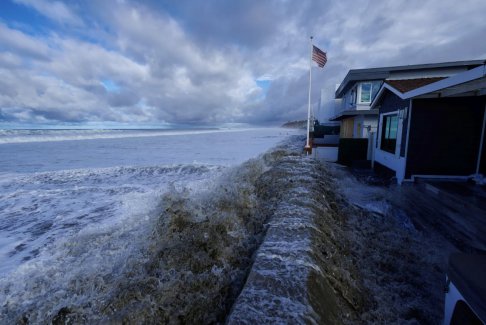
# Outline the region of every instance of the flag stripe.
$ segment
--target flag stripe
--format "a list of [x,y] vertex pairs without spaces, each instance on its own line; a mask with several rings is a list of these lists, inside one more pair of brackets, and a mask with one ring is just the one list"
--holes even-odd
[[318,66],[322,68],[327,62],[327,57],[326,53],[321,50],[315,46],[313,44],[312,59],[312,60],[316,62],[318,65]]

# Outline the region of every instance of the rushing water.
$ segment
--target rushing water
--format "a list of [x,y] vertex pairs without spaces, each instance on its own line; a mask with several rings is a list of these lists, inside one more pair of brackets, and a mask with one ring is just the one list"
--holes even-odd
[[[54,131],[0,131],[0,323],[20,322],[43,323],[51,321],[100,322],[109,319],[130,320],[129,316],[136,309],[140,319],[176,317],[188,317],[191,311],[180,309],[178,290],[184,285],[215,287],[227,285],[231,292],[248,265],[243,255],[255,247],[253,236],[260,231],[248,217],[257,205],[252,185],[265,168],[262,162],[249,162],[237,168],[242,162],[267,150],[294,132],[281,129],[249,129],[245,130],[117,131],[64,130]],[[194,279],[199,270],[204,270],[209,258],[212,264],[211,277]],[[204,294],[216,304],[225,304],[225,297],[216,298],[221,294],[207,290]],[[191,256],[191,245],[203,245],[207,256]],[[182,234],[189,231],[193,242],[184,241]],[[216,280],[227,284],[214,285],[204,282]],[[234,261],[234,252],[242,254],[240,261]],[[153,255],[167,255],[162,260]],[[157,294],[151,295],[149,290],[157,290]],[[221,245],[209,244],[218,240]],[[188,210],[194,216],[188,219]],[[223,310],[229,306],[218,306]]]

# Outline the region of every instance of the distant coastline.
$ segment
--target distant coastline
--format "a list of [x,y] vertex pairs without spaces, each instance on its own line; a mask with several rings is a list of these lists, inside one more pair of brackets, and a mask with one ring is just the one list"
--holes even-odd
[[286,128],[301,129],[305,129],[307,126],[307,120],[300,120],[298,121],[290,121],[283,124],[282,127]]

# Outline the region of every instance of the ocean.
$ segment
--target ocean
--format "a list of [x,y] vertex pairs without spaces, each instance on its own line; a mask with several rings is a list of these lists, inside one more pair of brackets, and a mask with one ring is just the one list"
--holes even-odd
[[[235,223],[230,214],[249,213],[254,203],[251,181],[265,169],[261,163],[247,162],[300,131],[277,128],[257,128],[251,129],[133,130],[0,130],[0,323],[26,322],[43,323],[52,321],[99,322],[127,319],[123,314],[135,309],[142,312],[147,309],[147,320],[156,308],[143,305],[145,288],[140,282],[156,279],[158,288],[185,288],[174,284],[182,278],[174,275],[180,259],[189,252],[178,250],[155,269],[153,255],[171,251],[181,238],[171,238],[181,224],[188,225],[183,214],[190,210],[201,223],[200,232],[204,238],[218,239],[219,234],[204,231],[203,223],[226,214],[225,223]],[[198,273],[196,263],[205,263],[203,258],[189,257],[190,274]],[[230,282],[242,275],[245,265],[231,268]],[[214,265],[210,272],[216,275],[226,270],[225,265]],[[232,238],[239,239],[239,225],[230,225]],[[172,293],[160,298],[167,304],[179,298]],[[130,287],[137,281],[137,289]]]

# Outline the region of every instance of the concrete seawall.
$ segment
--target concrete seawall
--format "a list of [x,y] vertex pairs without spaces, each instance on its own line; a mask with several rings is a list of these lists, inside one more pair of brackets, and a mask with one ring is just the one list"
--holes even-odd
[[[339,233],[340,219],[332,190],[334,182],[321,164],[312,159],[282,152],[271,169],[263,175],[261,180],[266,186],[262,188],[268,201],[277,201],[276,206],[268,221],[268,227],[265,238],[255,254],[255,259],[245,285],[235,303],[227,320],[229,324],[285,323],[298,324],[338,324],[347,319],[356,319],[352,308],[354,296],[349,294],[357,289],[351,280],[351,273],[337,270],[337,262],[342,263],[342,259],[333,259],[333,254],[342,255],[344,237]],[[278,152],[273,154],[278,157]]]
[[356,178],[345,168],[329,164],[324,164],[302,155],[302,143],[270,152],[264,158],[270,168],[261,175],[257,186],[260,199],[273,205],[267,217],[265,237],[254,254],[254,261],[244,286],[225,321],[229,324],[364,324],[388,323],[411,324],[440,324],[443,310],[443,284],[448,254],[455,249],[450,242],[434,229],[427,228],[417,229],[409,215],[426,207],[407,203],[402,190],[391,185],[370,185]]

